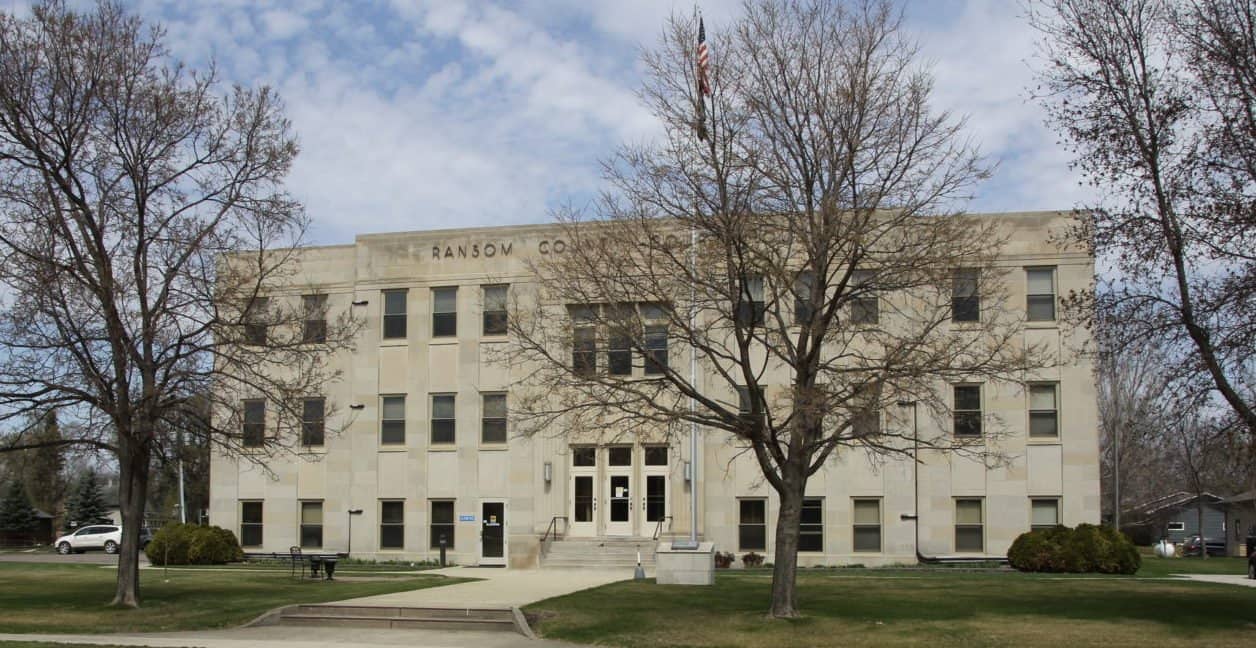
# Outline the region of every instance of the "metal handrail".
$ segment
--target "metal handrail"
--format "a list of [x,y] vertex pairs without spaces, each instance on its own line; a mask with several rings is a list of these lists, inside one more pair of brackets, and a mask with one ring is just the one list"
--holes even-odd
[[665,515],[657,521],[655,530],[652,537],[653,540],[658,540],[661,533],[661,529],[663,522],[668,520],[672,520],[672,515]]
[[556,525],[558,520],[560,519],[564,521],[564,527],[568,522],[568,516],[553,516],[545,532],[540,540],[543,544],[550,536],[552,531],[555,540],[558,535]]

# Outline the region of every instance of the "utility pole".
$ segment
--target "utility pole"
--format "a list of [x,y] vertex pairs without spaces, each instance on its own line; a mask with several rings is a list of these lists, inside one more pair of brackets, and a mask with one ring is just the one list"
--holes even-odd
[[183,433],[181,427],[176,430],[177,441],[176,446],[176,450],[178,454],[178,482],[180,523],[187,524],[184,476],[183,443]]

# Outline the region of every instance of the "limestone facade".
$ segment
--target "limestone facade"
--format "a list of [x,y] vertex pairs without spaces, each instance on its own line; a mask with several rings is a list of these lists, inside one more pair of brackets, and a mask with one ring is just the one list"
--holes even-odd
[[[434,560],[438,538],[445,535],[449,561],[534,568],[540,557],[540,538],[552,524],[567,534],[601,536],[688,535],[690,487],[699,489],[698,535],[739,556],[752,549],[772,559],[776,498],[753,459],[721,432],[702,433],[699,457],[691,457],[684,439],[664,445],[637,442],[584,448],[559,433],[522,439],[499,415],[526,367],[509,367],[498,358],[508,338],[494,332],[484,313],[506,292],[528,290],[527,258],[562,253],[567,244],[552,226],[514,226],[358,236],[352,245],[309,248],[301,253],[300,281],[277,295],[298,300],[302,294],[326,294],[328,311],[351,310],[365,322],[355,349],[339,354],[344,379],[327,387],[325,397],[341,409],[322,444],[266,459],[266,470],[240,457],[212,457],[210,523],[236,531],[248,551],[286,552],[293,546],[381,560]],[[1035,523],[1098,523],[1100,507],[1097,410],[1091,363],[1075,352],[1086,333],[1052,320],[1026,323],[1025,340],[1055,347],[1064,362],[1017,385],[985,385],[979,394],[981,415],[1002,421],[1005,461],[993,466],[946,452],[921,452],[916,472],[911,461],[845,453],[810,480],[804,515],[806,537],[800,565],[911,563],[921,555],[1003,555],[1014,538]],[[1048,236],[1068,225],[1068,214],[1039,212],[995,215],[1011,235],[1002,260],[1008,268],[1010,303],[1025,308],[1031,269],[1048,270],[1053,297],[1092,289],[1093,259],[1084,250],[1058,250]],[[1057,435],[1029,435],[1031,412],[1054,407]],[[923,433],[951,424],[921,411],[917,422]],[[912,426],[912,414],[886,411],[882,425]]]

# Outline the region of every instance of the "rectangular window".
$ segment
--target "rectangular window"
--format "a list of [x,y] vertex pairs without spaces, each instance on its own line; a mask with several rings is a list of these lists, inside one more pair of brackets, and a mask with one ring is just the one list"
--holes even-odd
[[507,442],[507,405],[506,394],[499,393],[484,394],[482,398],[482,435],[481,442],[485,444],[502,444]]
[[266,344],[268,339],[269,299],[265,297],[255,297],[245,309],[243,317],[245,344],[261,346]]
[[263,545],[263,501],[240,501],[241,515],[240,537],[241,545],[245,547],[255,547]]
[[632,466],[632,447],[628,446],[614,446],[607,449],[608,466]]
[[822,552],[824,548],[823,535],[823,498],[807,498],[802,501],[798,551]]
[[1029,424],[1029,436],[1034,437],[1058,437],[1058,429],[1057,384],[1051,383],[1049,384],[1033,384],[1029,386]]
[[632,371],[632,364],[631,337],[621,332],[613,332],[609,335],[608,354],[608,374],[613,375],[630,375]]
[[953,408],[954,432],[955,437],[980,437],[982,433],[981,385],[954,385],[954,404]]
[[325,428],[325,398],[308,398],[303,400],[302,415],[302,446],[324,446]]
[[383,327],[382,338],[387,339],[403,339],[407,337],[407,290],[389,290],[383,291],[384,304]]
[[323,294],[302,295],[303,311],[302,343],[325,343],[327,326],[326,320],[327,306],[327,295]]
[[955,552],[972,552],[979,553],[984,551],[984,527],[983,500],[978,498],[955,499]]
[[382,396],[381,401],[381,445],[405,444],[405,396]]
[[571,448],[572,454],[572,465],[578,467],[592,467],[596,466],[596,448],[587,446],[574,446]]
[[1031,529],[1048,529],[1060,525],[1059,510],[1059,500],[1055,498],[1037,498],[1031,500]]
[[380,529],[379,536],[381,549],[404,549],[404,500],[382,500],[380,504]]
[[455,544],[455,516],[454,509],[455,502],[451,500],[434,500],[430,501],[431,513],[430,520],[429,547],[433,550],[440,550],[443,538],[445,547],[452,549]]
[[739,499],[738,544],[740,550],[755,550],[766,551],[766,499]]
[[668,329],[666,325],[645,325],[644,330],[644,337],[645,355],[644,370],[646,374],[662,374],[668,366]]
[[646,446],[644,449],[644,463],[648,466],[668,466],[668,446]]
[[455,394],[437,394],[432,396],[431,429],[431,444],[453,444],[456,438],[455,419]]
[[432,288],[433,304],[432,337],[449,337],[457,335],[457,287],[452,287]]
[[299,535],[301,548],[321,548],[323,544],[323,501],[300,501],[300,524]]
[[483,285],[483,335],[505,335],[507,331],[507,305],[508,285]]
[[260,447],[264,445],[265,431],[265,401],[260,399],[243,400],[242,446],[247,447]]
[[596,315],[595,307],[589,306],[569,306],[569,313],[572,320],[573,332],[573,352],[572,363],[573,373],[579,376],[593,376],[597,370]]
[[738,325],[744,327],[764,325],[765,306],[764,295],[764,281],[762,276],[749,276],[743,278],[740,284],[735,312],[736,321]]
[[1056,317],[1055,309],[1056,305],[1055,274],[1055,267],[1040,267],[1036,268],[1026,268],[1027,282],[1027,321],[1054,321]]
[[795,303],[794,308],[794,322],[798,325],[804,325],[810,322],[815,312],[811,293],[814,287],[815,279],[815,273],[811,271],[801,271],[797,276],[794,282]]
[[[740,385],[736,387],[738,395],[738,412],[743,418],[751,415],[752,411],[751,388],[746,386]],[[755,396],[760,408],[761,415],[765,414],[765,404],[762,387],[754,387]]]
[[873,275],[872,271],[866,270],[854,270],[850,280],[852,295],[850,301],[850,320],[852,324],[876,325],[879,321],[879,298],[872,290],[871,286]]
[[980,295],[979,291],[980,273],[978,269],[965,268],[956,270],[953,279],[952,308],[952,320],[956,322],[975,322],[980,320]]
[[1177,522],[1169,522],[1167,526],[1167,531],[1172,532],[1185,532],[1185,522],[1175,521]]
[[881,504],[879,499],[855,499],[852,501],[853,507],[853,550],[857,552],[880,552],[882,547],[881,540]]

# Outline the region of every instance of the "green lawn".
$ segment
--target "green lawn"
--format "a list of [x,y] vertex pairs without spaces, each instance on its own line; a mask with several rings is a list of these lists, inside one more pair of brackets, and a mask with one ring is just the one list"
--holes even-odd
[[286,572],[171,570],[165,583],[161,569],[141,569],[142,608],[135,610],[107,608],[114,589],[115,570],[97,565],[62,565],[42,563],[0,563],[0,632],[21,633],[67,633],[152,632],[229,627],[245,623],[268,610],[286,604],[323,602],[444,585],[464,580],[417,574],[411,577],[347,577],[331,581],[289,578]]
[[985,573],[909,570],[800,570],[799,595],[805,618],[786,621],[766,619],[771,576],[767,570],[746,573],[720,572],[714,587],[659,586],[650,581],[618,583],[529,605],[524,611],[537,620],[532,627],[548,638],[612,646],[794,647],[844,645],[1017,646],[1093,645],[1124,646],[1174,645],[1192,642],[1210,646],[1256,646],[1256,589],[1135,577],[1078,577],[1021,574],[1009,571]]
[[1226,574],[1245,575],[1247,568],[1247,559],[1232,557],[1213,557],[1205,559],[1196,557],[1164,559],[1144,556],[1142,564],[1137,576],[1142,577],[1159,577],[1174,574]]

